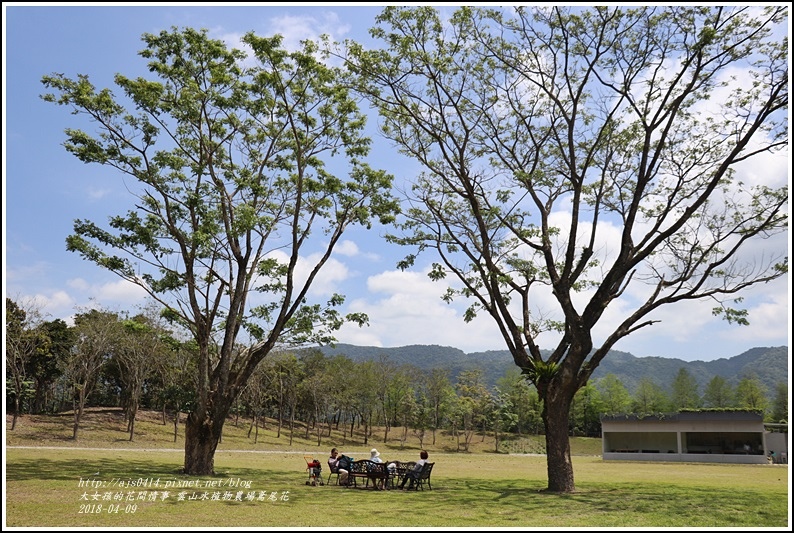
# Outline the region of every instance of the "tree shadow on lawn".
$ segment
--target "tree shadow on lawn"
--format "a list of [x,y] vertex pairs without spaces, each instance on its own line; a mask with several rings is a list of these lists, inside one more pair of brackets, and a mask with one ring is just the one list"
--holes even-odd
[[133,477],[172,476],[180,473],[182,465],[178,464],[168,465],[161,463],[134,457],[135,452],[125,452],[125,457],[113,458],[101,457],[76,460],[56,459],[34,459],[15,460],[6,464],[6,481],[54,480],[53,481],[69,480],[69,481],[89,478],[105,481],[118,478],[126,480]]
[[283,470],[264,470],[260,468],[219,468],[216,462],[215,476],[189,476],[182,474],[183,464],[175,462],[169,464],[166,460],[159,459],[155,461],[147,460],[142,453],[139,458],[136,451],[119,451],[124,457],[101,457],[76,460],[52,458],[48,459],[17,459],[6,464],[6,481],[73,481],[83,479],[94,479],[101,481],[110,482],[115,479],[121,481],[136,481],[141,478],[186,479],[216,479],[234,477],[243,480],[260,480],[264,478],[281,482],[303,483],[306,473],[297,469]]
[[[787,507],[785,494],[777,502],[769,502],[769,493],[744,487],[729,486],[719,487],[711,486],[682,488],[673,483],[635,483],[619,484],[579,483],[574,493],[558,493],[546,492],[546,482],[511,480],[462,480],[450,485],[459,485],[466,490],[458,491],[455,497],[462,508],[480,506],[483,500],[492,499],[503,515],[509,508],[531,515],[552,516],[556,514],[569,516],[566,526],[599,525],[593,522],[605,521],[604,525],[621,525],[611,523],[611,517],[657,517],[676,525],[687,523],[706,526],[727,526],[736,525],[762,527],[785,526]],[[579,523],[577,516],[585,518]]]

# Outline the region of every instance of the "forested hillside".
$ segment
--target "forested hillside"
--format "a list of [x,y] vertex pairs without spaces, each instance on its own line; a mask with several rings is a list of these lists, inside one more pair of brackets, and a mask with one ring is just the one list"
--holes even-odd
[[[668,392],[680,368],[685,368],[696,380],[701,391],[714,376],[721,376],[732,386],[736,386],[742,378],[755,374],[771,396],[779,382],[788,383],[788,348],[784,346],[774,347],[756,347],[736,356],[709,361],[686,361],[674,358],[658,357],[636,357],[627,352],[612,351],[595,371],[592,379],[599,379],[614,373],[632,394],[641,379],[648,378]],[[387,361],[399,365],[412,365],[424,370],[435,368],[447,368],[453,381],[460,371],[478,368],[483,371],[486,383],[491,387],[510,368],[515,366],[507,350],[466,353],[456,348],[433,345],[413,345],[390,348],[383,348],[339,344],[320,348],[325,355],[344,355],[355,361],[370,359]]]

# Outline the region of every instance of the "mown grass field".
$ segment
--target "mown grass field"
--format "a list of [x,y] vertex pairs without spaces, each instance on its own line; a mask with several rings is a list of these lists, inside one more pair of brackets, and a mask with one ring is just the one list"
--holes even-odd
[[[152,413],[139,422],[140,435],[130,444],[113,412],[94,413],[77,442],[61,436],[57,419],[49,418],[50,427],[31,417],[22,418],[14,431],[6,431],[6,526],[10,527],[241,528],[355,527],[366,528],[507,528],[761,528],[791,530],[790,477],[787,465],[745,465],[676,463],[603,462],[599,455],[581,454],[573,456],[577,492],[564,495],[544,493],[547,477],[545,455],[493,454],[493,439],[479,442],[484,447],[468,454],[443,449],[455,445],[439,437],[436,447],[426,446],[435,463],[430,490],[417,492],[377,491],[329,486],[306,486],[304,453],[326,460],[329,443],[310,440],[286,446],[286,438],[277,439],[261,428],[257,445],[247,436],[249,425],[229,423],[215,458],[215,477],[193,477],[181,475],[183,439],[173,442],[173,426],[163,426]],[[354,439],[343,447],[340,435],[332,435],[338,448],[363,458],[374,445],[385,459],[411,459],[417,454],[418,442],[407,441],[405,446],[372,438],[365,446]]]

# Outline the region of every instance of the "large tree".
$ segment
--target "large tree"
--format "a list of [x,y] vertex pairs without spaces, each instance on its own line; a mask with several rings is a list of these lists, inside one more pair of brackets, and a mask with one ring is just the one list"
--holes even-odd
[[[77,220],[66,248],[142,287],[165,308],[169,317],[189,330],[198,347],[196,400],[186,422],[184,472],[196,475],[213,474],[215,452],[227,414],[256,367],[276,346],[328,341],[346,319],[364,323],[364,315],[341,316],[338,309],[344,298],[335,294],[325,303],[309,302],[309,290],[344,233],[351,225],[371,226],[373,219],[390,222],[398,206],[391,196],[391,176],[364,163],[371,141],[361,134],[366,120],[340,80],[340,70],[323,62],[314,43],[306,41],[298,51],[283,50],[280,36],[260,37],[250,33],[242,37],[252,56],[209,37],[206,30],[176,29],[143,35],[143,56],[154,79],[114,76],[121,97],[106,88],[98,92],[86,76],[49,75],[41,80],[51,92],[43,95],[44,100],[71,107],[75,113],[89,116],[99,135],[68,128],[65,148],[83,162],[101,164],[134,181],[128,188],[138,198],[134,210],[111,218],[107,229],[87,220]],[[251,336],[244,345],[237,341],[242,329]]]
[[[716,313],[733,322],[747,323],[746,310],[735,302],[743,290],[787,274],[785,245],[763,246],[762,240],[786,232],[788,191],[783,170],[770,185],[739,182],[739,167],[786,149],[788,142],[788,44],[785,35],[787,8],[709,7],[521,7],[502,11],[463,7],[443,19],[434,7],[385,8],[371,32],[383,49],[351,44],[342,52],[359,76],[360,89],[380,111],[382,133],[423,167],[408,189],[412,206],[393,241],[415,248],[401,265],[409,268],[423,250],[432,250],[439,259],[429,273],[434,280],[452,279],[446,298],[464,297],[470,303],[465,320],[484,312],[492,317],[515,362],[535,385],[543,402],[549,491],[575,491],[568,432],[569,411],[574,396],[619,340],[658,321],[660,307],[693,300],[711,300]],[[548,353],[540,351],[539,340],[556,343]],[[605,318],[617,325],[604,332]]]

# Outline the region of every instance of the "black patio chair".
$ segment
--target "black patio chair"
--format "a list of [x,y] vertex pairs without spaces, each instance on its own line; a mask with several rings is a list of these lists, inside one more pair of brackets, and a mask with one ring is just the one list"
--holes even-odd
[[431,491],[432,487],[430,482],[430,478],[434,463],[425,463],[421,471],[415,481],[415,490],[424,490],[425,483]]

